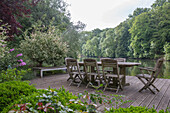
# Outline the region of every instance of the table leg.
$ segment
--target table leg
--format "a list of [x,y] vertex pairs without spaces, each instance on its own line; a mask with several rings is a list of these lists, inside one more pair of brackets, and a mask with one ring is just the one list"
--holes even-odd
[[43,76],[43,71],[41,69],[40,75],[42,79]]
[[125,86],[129,86],[131,84],[127,83],[126,82],[126,67],[122,66],[124,67],[120,67],[120,74],[124,75],[123,79],[122,80],[122,85]]

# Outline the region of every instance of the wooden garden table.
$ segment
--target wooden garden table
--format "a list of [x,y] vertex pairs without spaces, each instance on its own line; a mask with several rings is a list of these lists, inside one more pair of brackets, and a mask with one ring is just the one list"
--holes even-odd
[[[126,86],[131,84],[127,83],[126,82],[126,67],[129,67],[141,65],[141,63],[133,62],[118,62],[118,66],[120,67],[120,74],[124,75],[124,77],[122,81],[122,85]],[[81,66],[84,66],[84,62],[79,62],[80,67]],[[102,66],[101,62],[97,62],[98,66]]]

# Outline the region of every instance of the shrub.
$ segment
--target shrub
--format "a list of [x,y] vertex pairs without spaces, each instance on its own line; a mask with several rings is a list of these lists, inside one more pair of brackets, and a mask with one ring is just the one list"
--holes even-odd
[[58,35],[57,37],[57,32],[55,27],[51,27],[47,30],[43,30],[46,28],[38,28],[34,27],[34,31],[29,35],[31,36],[27,36],[28,32],[25,32],[25,40],[21,41],[20,47],[25,55],[32,61],[38,63],[39,66],[42,66],[43,63],[46,63],[50,65],[52,64],[56,66],[63,64],[64,60],[64,59],[66,56],[67,50],[66,43],[64,43],[62,42],[60,37]]
[[17,70],[16,68],[12,69],[10,68],[5,71],[3,69],[2,72],[0,74],[0,82],[9,81],[17,80],[21,80],[22,76],[29,72],[30,70],[31,69],[23,70]]
[[0,83],[0,90],[1,88],[0,95],[0,111],[2,111],[4,107],[5,107],[15,100],[16,100],[22,95],[28,96],[29,95],[33,93],[34,92],[36,92],[36,88],[32,85],[28,85],[30,84],[27,82],[15,81],[12,81],[8,82]]
[[[13,111],[20,112],[39,112],[39,113],[43,112],[47,112],[47,111],[51,113],[56,112],[68,112],[72,113],[77,112],[86,112],[95,113],[100,112],[96,110],[101,104],[103,105],[108,104],[115,105],[121,105],[129,101],[123,101],[121,97],[123,96],[114,95],[113,97],[112,97],[101,94],[103,95],[98,94],[103,92],[96,90],[96,93],[91,94],[86,91],[85,90],[84,94],[78,94],[78,96],[75,96],[67,91],[62,87],[62,88],[58,90],[54,89],[42,90],[43,89],[39,90],[38,91],[37,95],[35,92],[33,95],[29,96],[22,96],[22,98],[21,99],[16,101],[7,107],[5,108],[3,112]],[[100,87],[94,87],[97,89]]]
[[77,97],[78,96],[74,96],[71,92],[70,94],[69,91],[65,91],[65,90],[66,89],[62,88],[58,90],[54,89],[47,89],[49,90],[40,89],[36,92],[38,93],[33,93],[33,94],[29,96],[25,96],[23,95],[20,100],[17,100],[9,105],[8,107],[4,108],[4,110],[2,112],[16,111],[21,112],[23,111],[26,112],[28,111],[29,112],[41,113],[49,111],[47,112],[51,113],[56,112],[58,113],[60,111],[66,112],[70,112],[74,113],[74,111],[82,110],[86,110],[86,107],[80,104],[79,103],[81,103],[81,101],[78,103],[70,103],[70,100],[75,99],[76,101]]
[[[131,106],[128,108],[121,108],[117,109],[111,108],[110,110],[106,110],[106,112],[104,113],[157,113],[157,111],[153,108],[149,109],[145,107],[137,106],[138,107]],[[167,113],[162,110],[160,110],[159,113]]]

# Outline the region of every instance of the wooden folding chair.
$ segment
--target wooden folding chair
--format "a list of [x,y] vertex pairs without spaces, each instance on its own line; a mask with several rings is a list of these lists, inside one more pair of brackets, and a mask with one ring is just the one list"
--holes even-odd
[[69,79],[68,77],[67,81],[70,80],[72,81],[70,82],[69,86],[73,83],[78,83],[78,88],[80,86],[83,81],[84,83],[85,72],[81,72],[78,64],[77,60],[72,58],[67,58],[65,59],[66,63],[67,71],[69,75]]
[[[119,69],[118,65],[117,60],[111,59],[110,58],[108,59],[104,58],[106,59],[101,59],[102,65],[103,74],[103,78],[105,83],[104,92],[106,88],[113,89],[117,90],[116,91],[116,93],[120,90],[118,89],[122,89],[123,91],[123,87],[121,83],[122,83],[122,78],[123,80],[124,75],[120,75],[119,73]],[[109,68],[113,70],[111,71],[108,73],[107,72],[106,74],[105,67],[106,69]]]
[[[159,58],[161,59],[158,59],[156,64],[154,68],[150,67],[139,67],[139,68],[142,73],[143,74],[138,74],[135,76],[139,78],[138,79],[145,85],[138,91],[140,92],[145,89],[145,90],[148,89],[154,94],[156,93],[149,87],[151,86],[157,90],[159,93],[159,89],[153,84],[157,77],[161,71],[161,70],[163,63],[164,59],[163,58]],[[144,73],[144,71],[147,71],[147,73]]]
[[88,84],[87,84],[86,88],[90,85],[94,85],[95,82],[97,82],[98,86],[102,83],[102,77],[101,79],[102,75],[102,74],[99,73],[99,70],[97,62],[95,59],[84,59],[84,67],[85,71]]

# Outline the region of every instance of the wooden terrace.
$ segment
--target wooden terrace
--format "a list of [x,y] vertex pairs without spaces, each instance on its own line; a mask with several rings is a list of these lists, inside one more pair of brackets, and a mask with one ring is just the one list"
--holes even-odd
[[[132,102],[127,103],[120,107],[128,107],[132,105],[133,106],[145,106],[149,108],[151,108],[154,106],[157,111],[161,110],[162,109],[166,110],[167,106],[168,107],[170,108],[170,79],[160,79],[158,78],[155,83],[155,86],[161,91],[155,94],[152,93],[148,90],[144,90],[141,92],[139,92],[137,91],[143,87],[143,85],[140,80],[136,77],[132,76],[126,76],[126,79],[129,84],[130,82],[130,86],[125,86],[122,92],[121,89],[117,94],[120,95],[125,95],[127,100],[132,100]],[[68,90],[74,94],[83,93],[84,91],[88,91],[90,93],[95,92],[95,89],[93,88],[86,88],[83,84],[79,87],[78,87],[75,85],[68,86],[70,82],[68,81],[67,80],[69,76],[68,74],[58,74],[56,75],[45,76],[42,78],[38,78],[31,80],[31,84],[36,84],[36,88],[43,89],[45,89],[49,87],[58,89],[64,86],[65,89]],[[116,94],[115,92],[114,90],[106,90],[104,93],[105,95]],[[103,110],[103,106],[102,105],[98,108],[102,111]]]

